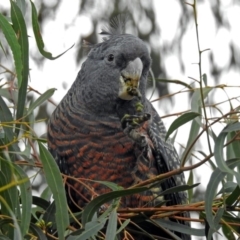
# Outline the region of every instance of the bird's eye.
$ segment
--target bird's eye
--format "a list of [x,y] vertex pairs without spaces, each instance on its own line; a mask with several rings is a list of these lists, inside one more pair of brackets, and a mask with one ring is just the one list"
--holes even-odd
[[107,58],[108,62],[109,60],[110,62],[114,60],[114,55],[113,54],[109,54]]

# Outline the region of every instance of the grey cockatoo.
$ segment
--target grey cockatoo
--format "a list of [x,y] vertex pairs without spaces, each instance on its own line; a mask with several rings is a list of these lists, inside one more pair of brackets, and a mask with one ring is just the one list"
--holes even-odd
[[[110,191],[110,189],[102,184],[86,180],[89,179],[107,181],[111,181],[125,188],[180,167],[179,158],[171,142],[165,140],[166,130],[160,117],[146,97],[146,87],[151,61],[149,52],[144,42],[140,39],[132,35],[123,33],[124,23],[120,20],[115,20],[108,29],[101,31],[105,36],[103,42],[92,46],[86,60],[83,64],[74,83],[52,115],[48,125],[48,146],[61,171],[65,174],[76,178],[87,179],[84,181],[69,181],[67,185],[67,192],[70,208],[74,209],[77,205],[81,210],[93,197]],[[163,197],[158,195],[164,190],[185,184],[184,175],[180,174],[167,179],[147,191],[122,198],[120,207],[154,207],[166,200],[166,205],[186,204],[187,197],[185,192],[180,192],[168,194]],[[191,239],[187,234],[176,233],[181,239]],[[159,236],[170,236],[159,230]],[[189,224],[183,221],[178,221],[185,226]],[[187,217],[188,212],[181,215]]]

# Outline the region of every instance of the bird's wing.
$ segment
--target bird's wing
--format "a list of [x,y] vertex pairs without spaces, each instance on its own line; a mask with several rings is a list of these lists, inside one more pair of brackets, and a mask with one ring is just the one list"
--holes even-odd
[[[180,168],[180,161],[177,153],[173,145],[169,140],[165,141],[166,131],[165,127],[160,117],[152,105],[148,101],[149,108],[151,113],[152,119],[149,124],[148,131],[149,138],[151,139],[153,146],[152,152],[154,156],[157,169],[159,174],[165,173],[176,169]],[[164,198],[167,202],[166,201],[166,205],[171,205],[186,204],[188,200],[187,199],[187,194],[184,190],[183,192],[177,192],[165,195]],[[173,176],[167,179],[162,183],[161,182],[161,187],[163,191],[173,187],[184,185],[186,185],[184,175],[182,172],[181,174]],[[177,233],[182,239],[187,240],[192,239],[188,234]],[[178,215],[187,218],[191,217],[190,216],[189,212],[184,212]],[[175,221],[185,225],[190,226],[189,222],[180,220],[181,221],[177,221],[173,219],[171,221]]]
[[[173,145],[169,139],[165,142],[166,131],[165,127],[160,117],[152,105],[148,101],[148,107],[150,111],[152,118],[149,124],[148,130],[148,134],[152,142],[153,146],[153,153],[158,171],[159,174],[164,173],[180,168],[180,161],[177,153]],[[183,173],[169,178],[163,182],[162,187],[162,191],[176,186],[186,185],[185,180]],[[165,196],[165,199],[169,201],[166,205],[172,205],[183,204],[187,202],[187,196],[186,192],[180,192],[171,194]]]

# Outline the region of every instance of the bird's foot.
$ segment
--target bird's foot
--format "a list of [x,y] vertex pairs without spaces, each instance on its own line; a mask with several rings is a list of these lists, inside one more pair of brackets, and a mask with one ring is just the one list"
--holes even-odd
[[131,115],[127,114],[123,117],[121,121],[125,134],[129,136],[135,143],[141,147],[145,147],[147,144],[147,142],[145,136],[136,128],[140,127],[141,124],[149,120],[151,116],[150,114],[146,113],[147,114],[139,115]]
[[141,124],[149,120],[151,116],[150,114],[146,113],[147,114],[139,115],[133,115],[125,114],[123,118],[122,117],[121,122],[123,129],[124,129],[128,127],[132,129],[135,128],[139,127]]

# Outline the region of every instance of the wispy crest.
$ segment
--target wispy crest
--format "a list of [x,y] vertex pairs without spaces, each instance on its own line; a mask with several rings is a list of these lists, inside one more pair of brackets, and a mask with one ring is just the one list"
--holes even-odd
[[122,14],[120,14],[110,20],[109,25],[104,27],[102,30],[101,35],[108,35],[106,36],[111,37],[113,35],[117,35],[124,34],[125,32],[126,23],[128,20],[128,14],[126,13]]

